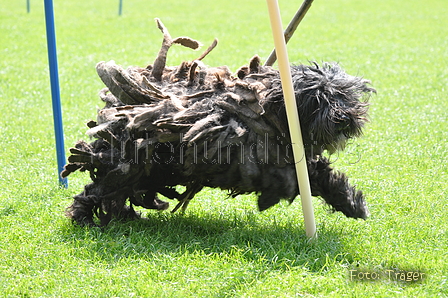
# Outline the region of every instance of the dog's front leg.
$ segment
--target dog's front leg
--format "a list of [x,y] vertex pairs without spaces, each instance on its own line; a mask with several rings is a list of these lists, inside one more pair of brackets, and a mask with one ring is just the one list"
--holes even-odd
[[333,211],[340,211],[348,217],[366,219],[369,214],[362,192],[349,184],[347,176],[343,173],[336,171],[330,166],[330,162],[324,157],[318,157],[320,158],[308,161],[308,168],[310,179],[310,183],[312,195],[322,197],[326,203],[332,206]]

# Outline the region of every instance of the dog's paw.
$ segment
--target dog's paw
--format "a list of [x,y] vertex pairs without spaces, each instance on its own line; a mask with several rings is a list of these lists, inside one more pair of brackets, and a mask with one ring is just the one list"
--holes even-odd
[[361,218],[365,220],[367,219],[367,218],[370,214],[362,193],[362,191],[357,191],[353,188],[352,198],[350,199],[352,207],[349,213],[350,214],[345,214],[349,217],[356,218],[354,219]]

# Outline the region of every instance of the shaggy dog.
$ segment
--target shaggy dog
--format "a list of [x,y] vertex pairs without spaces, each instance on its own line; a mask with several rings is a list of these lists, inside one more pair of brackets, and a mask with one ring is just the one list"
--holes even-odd
[[[154,64],[144,68],[133,67],[126,70],[112,62],[97,64],[97,72],[107,87],[99,95],[107,105],[98,112],[97,121],[90,121],[88,134],[96,139],[90,143],[80,141],[70,151],[69,161],[61,175],[65,177],[75,170],[88,171],[92,180],[75,199],[67,211],[68,216],[81,225],[97,225],[93,217],[99,218],[99,225],[107,225],[112,218],[139,218],[132,206],[161,210],[168,209],[168,203],[158,199],[157,194],[180,201],[173,210],[186,209],[191,199],[204,187],[220,188],[229,191],[230,196],[249,193],[258,193],[258,209],[262,211],[276,204],[282,199],[292,202],[299,193],[280,78],[277,70],[260,65],[260,59],[256,56],[233,76],[226,67],[209,68],[200,62],[216,44],[212,45],[202,56],[191,62],[185,62],[177,67],[165,67],[167,50],[175,42],[195,49],[195,41],[184,37],[172,39],[159,20],[159,28],[165,34],[162,48]],[[321,66],[313,65],[292,66],[291,70],[304,144],[312,195],[321,197],[335,211],[341,211],[348,217],[365,219],[369,214],[362,192],[350,185],[345,174],[333,170],[328,159],[321,155],[326,150],[331,153],[344,149],[347,140],[360,136],[367,117],[368,97],[374,90],[367,80],[346,74],[339,65],[326,63]],[[180,193],[175,189],[179,185],[185,186],[185,191]]]

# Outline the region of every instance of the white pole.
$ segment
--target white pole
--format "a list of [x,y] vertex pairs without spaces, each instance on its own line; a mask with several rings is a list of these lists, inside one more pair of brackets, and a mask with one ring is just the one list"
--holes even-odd
[[267,2],[270,18],[271,26],[273,34],[275,47],[282,86],[292,145],[301,200],[306,232],[307,237],[312,238],[317,237],[312,200],[303,142],[298,112],[295,97],[286,44],[283,32],[280,13],[277,0],[267,0]]

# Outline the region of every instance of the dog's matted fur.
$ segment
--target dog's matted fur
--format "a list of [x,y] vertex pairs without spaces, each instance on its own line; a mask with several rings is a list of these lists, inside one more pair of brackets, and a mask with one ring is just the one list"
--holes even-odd
[[[168,203],[157,199],[157,193],[179,201],[173,211],[186,208],[191,199],[205,186],[228,190],[231,196],[254,192],[258,194],[258,208],[262,211],[276,204],[282,199],[292,202],[299,193],[279,73],[274,68],[261,66],[257,56],[251,59],[249,66],[241,67],[233,77],[227,67],[207,68],[200,61],[209,53],[216,43],[195,61],[182,63],[179,67],[165,67],[166,55],[170,46],[175,42],[195,49],[198,43],[186,37],[172,39],[163,24],[158,20],[159,27],[164,34],[162,49],[153,65],[143,68],[133,67],[125,70],[113,62],[99,63],[96,70],[107,87],[99,95],[107,105],[98,112],[97,121],[90,121],[88,135],[97,138],[91,144],[80,140],[70,152],[69,162],[62,173],[64,177],[77,170],[89,171],[92,181],[75,199],[66,212],[76,223],[95,225],[94,216],[98,217],[101,225],[105,225],[113,218],[138,218],[132,206],[163,210],[168,208]],[[334,211],[340,211],[349,217],[366,219],[368,212],[362,193],[349,184],[346,175],[332,169],[329,160],[321,155],[325,151],[332,152],[343,149],[348,139],[359,136],[366,121],[369,95],[374,91],[367,80],[346,74],[338,64],[323,63],[320,67],[316,64],[295,66],[291,69],[304,142],[312,195],[322,197]],[[187,186],[182,194],[175,190],[178,185]]]

